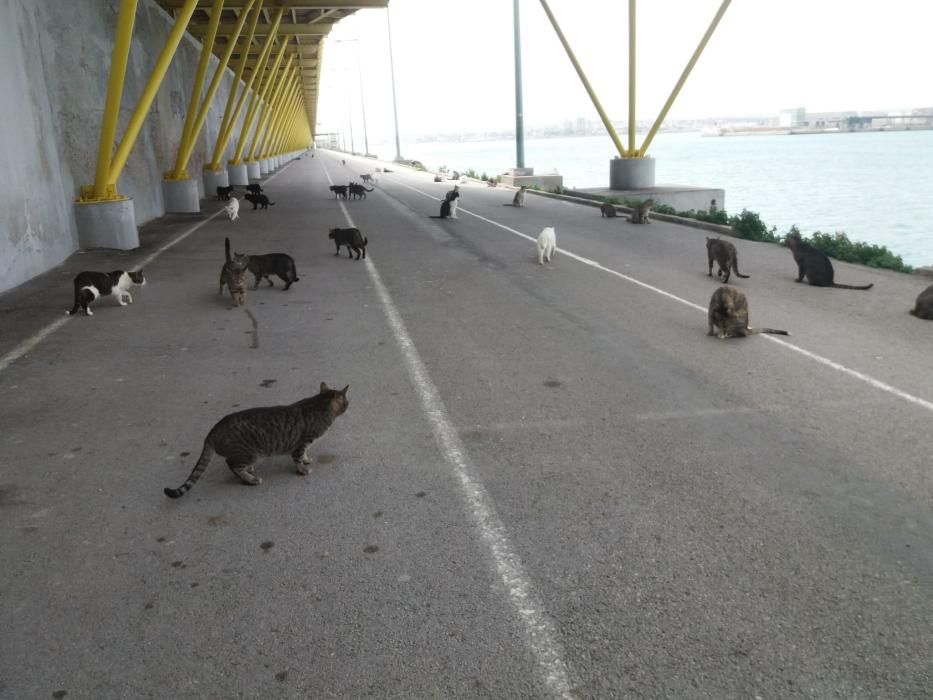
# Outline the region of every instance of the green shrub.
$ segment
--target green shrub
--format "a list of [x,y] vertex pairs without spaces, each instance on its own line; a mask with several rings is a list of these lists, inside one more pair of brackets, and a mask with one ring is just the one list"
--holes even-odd
[[732,227],[733,231],[738,237],[749,240],[777,243],[783,238],[776,233],[776,226],[769,229],[756,212],[752,212],[744,208],[741,213],[736,216],[728,217],[728,224]]
[[[911,272],[913,268],[905,264],[900,256],[895,255],[885,246],[881,246],[860,242],[852,242],[844,232],[839,232],[832,234],[816,231],[806,241],[830,257],[843,261],[862,264],[872,267],[890,269],[902,272]],[[792,227],[791,231],[797,231],[796,227]]]
[[470,178],[476,179],[480,178],[477,172],[471,168],[462,173],[466,176]]
[[622,204],[622,201],[618,197],[612,196],[602,198],[602,201],[607,204],[618,205]]

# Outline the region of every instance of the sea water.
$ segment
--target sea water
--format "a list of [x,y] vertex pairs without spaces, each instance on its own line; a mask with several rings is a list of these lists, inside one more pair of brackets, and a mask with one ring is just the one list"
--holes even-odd
[[[648,151],[656,160],[656,184],[675,184],[725,189],[725,209],[731,214],[746,209],[757,212],[768,226],[776,226],[780,234],[796,224],[803,233],[844,231],[850,239],[886,246],[911,266],[933,265],[933,131],[891,131],[884,132],[708,137],[695,133],[658,133]],[[563,176],[565,188],[608,187],[610,161],[615,154],[611,139],[606,135],[525,139],[525,164],[541,175],[555,170]],[[402,157],[419,160],[432,171],[442,166],[462,172],[470,169],[493,176],[515,165],[514,141],[470,141],[466,142],[402,142]],[[389,160],[395,153],[394,143],[376,145],[370,150]]]

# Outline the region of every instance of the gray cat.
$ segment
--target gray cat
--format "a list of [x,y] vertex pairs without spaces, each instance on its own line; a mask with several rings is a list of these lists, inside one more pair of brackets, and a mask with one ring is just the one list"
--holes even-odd
[[250,255],[236,253],[231,257],[229,238],[225,238],[225,253],[226,261],[221,269],[219,294],[223,294],[223,287],[227,286],[231,296],[237,305],[245,305],[245,295],[247,280],[246,276]]
[[171,498],[178,498],[193,487],[206,469],[215,453],[225,458],[229,468],[247,485],[259,485],[261,480],[254,471],[257,460],[262,456],[290,454],[299,474],[308,475],[312,458],[306,453],[312,443],[323,435],[338,416],[345,412],[349,404],[346,395],[349,385],[342,390],[329,389],[322,381],[319,394],[285,406],[258,407],[229,414],[220,420],[208,433],[200,456],[188,479],[178,489],[165,488],[164,493]]
[[609,218],[613,218],[617,216],[617,210],[615,206],[608,203],[604,203],[600,205],[601,217]]
[[911,314],[919,318],[929,320],[933,320],[933,284],[919,294],[916,301],[915,308],[910,310]]

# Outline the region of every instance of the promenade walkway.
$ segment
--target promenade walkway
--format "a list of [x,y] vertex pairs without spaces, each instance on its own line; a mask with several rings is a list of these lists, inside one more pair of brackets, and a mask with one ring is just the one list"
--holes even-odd
[[[320,152],[286,165],[263,184],[275,206],[228,221],[210,199],[200,217],[168,217],[142,228],[142,248],[129,254],[87,252],[0,298],[0,698],[133,698],[554,697],[925,697],[933,685],[933,533],[931,325],[906,313],[928,280],[837,263],[839,282],[876,284],[869,292],[819,289],[797,284],[790,252],[777,246],[737,241],[753,324],[789,329],[791,338],[708,339],[705,308],[717,282],[706,275],[705,232],[659,221],[643,227],[600,217],[597,209],[529,195],[524,210],[507,206],[513,192],[465,183],[457,221],[430,219],[450,185],[391,165],[365,200],[338,201],[327,187],[373,171],[373,161]],[[292,402],[316,392],[321,382],[349,388],[350,409],[310,451],[317,462],[308,477],[297,476],[286,457],[263,460],[259,487],[241,486],[219,458],[182,500],[169,500],[161,491],[186,479],[212,424],[240,408]],[[295,258],[300,279],[288,292],[262,285],[240,309],[216,291],[226,235],[241,253],[287,252]],[[75,272],[144,266],[148,281],[127,308],[102,298],[93,317],[66,317]],[[335,256],[329,228],[357,225],[370,240],[365,262]],[[559,250],[551,266],[538,266],[533,239],[544,225],[556,226]]]

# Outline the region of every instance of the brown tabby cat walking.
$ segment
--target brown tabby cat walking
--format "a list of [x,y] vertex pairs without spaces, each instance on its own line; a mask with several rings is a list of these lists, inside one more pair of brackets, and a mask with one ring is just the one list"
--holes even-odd
[[219,294],[223,294],[223,287],[227,286],[231,296],[237,305],[245,304],[246,279],[250,255],[236,253],[231,257],[229,238],[225,238],[225,253],[226,261],[221,270],[220,279]]
[[215,453],[225,458],[230,469],[246,484],[258,485],[262,480],[253,473],[259,456],[290,454],[300,475],[309,474],[312,460],[307,451],[313,442],[324,434],[337,417],[345,412],[349,404],[346,394],[350,385],[339,391],[331,389],[322,381],[319,394],[299,401],[290,405],[252,408],[230,414],[221,419],[208,433],[200,456],[188,479],[177,489],[165,488],[164,493],[171,498],[179,498],[194,485],[206,469]]
[[721,277],[724,284],[728,283],[732,270],[740,278],[749,278],[749,276],[743,274],[738,271],[737,262],[737,252],[735,247],[731,242],[707,237],[706,242],[708,253],[708,261],[709,267],[708,276],[712,276],[712,269],[714,261],[718,262],[719,269],[717,275]]
[[651,224],[649,216],[650,211],[654,204],[654,199],[649,198],[633,208],[629,220],[631,223],[640,224]]

